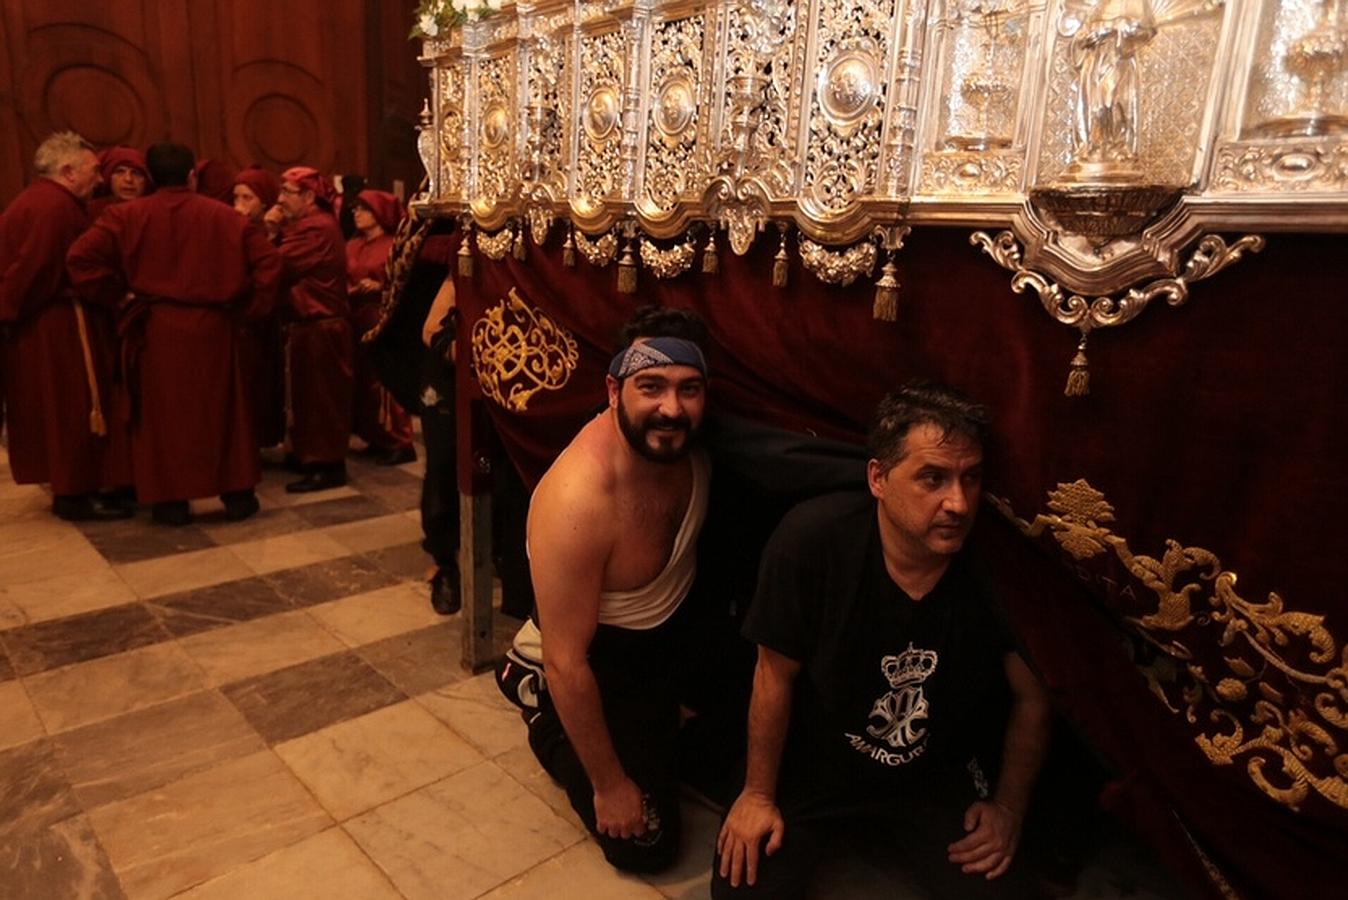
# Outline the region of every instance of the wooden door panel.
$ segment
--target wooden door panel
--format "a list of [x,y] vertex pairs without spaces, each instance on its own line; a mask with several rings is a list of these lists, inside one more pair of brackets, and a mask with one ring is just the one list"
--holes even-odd
[[54,130],[73,129],[100,146],[120,144],[142,147],[163,138],[185,142],[201,157],[223,159],[241,167],[255,162],[276,170],[300,163],[328,171],[369,173],[382,184],[392,177],[415,179],[412,128],[425,82],[415,60],[417,47],[405,39],[416,0],[287,0],[286,4],[267,0],[126,0],[101,4],[78,0],[5,0],[0,8],[0,204],[6,204],[31,178],[31,158],[38,142]]

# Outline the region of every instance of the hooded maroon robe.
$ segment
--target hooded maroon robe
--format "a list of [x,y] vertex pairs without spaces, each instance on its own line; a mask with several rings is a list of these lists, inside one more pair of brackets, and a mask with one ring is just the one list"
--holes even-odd
[[86,205],[90,221],[94,221],[107,207],[126,201],[110,194],[110,186],[112,175],[119,166],[127,166],[138,170],[146,181],[145,190],[142,196],[154,192],[154,183],[149,174],[144,155],[141,151],[125,146],[115,146],[104,150],[99,155],[100,170],[104,185]]
[[49,482],[55,495],[78,495],[126,484],[130,481],[124,434],[117,431],[112,385],[115,339],[110,315],[103,309],[85,305],[86,326],[107,435],[98,437],[91,429],[91,397],[73,299],[65,267],[66,251],[89,224],[84,206],[65,186],[41,177],[20,194],[0,217],[0,323],[9,333],[0,345],[0,382],[7,393],[10,467],[16,484]]
[[182,500],[252,489],[261,478],[249,393],[237,336],[239,323],[266,315],[275,302],[282,262],[261,228],[247,222],[233,210],[182,187],[166,187],[147,198],[110,207],[71,249],[67,259],[74,288],[90,299],[119,306],[118,327],[124,341],[123,358],[132,406],[132,450],[137,498],[146,503]]
[[353,414],[353,339],[349,319],[346,261],[343,240],[338,224],[330,213],[320,209],[285,226],[280,248],[285,264],[285,283],[289,289],[285,313],[290,322],[287,331],[287,367],[289,371],[292,449],[302,464],[337,463],[345,459]]
[[[271,447],[283,442],[285,435],[284,337],[280,320],[281,312],[279,308],[264,319],[249,324],[244,330],[243,346],[253,407],[257,439],[260,447]],[[276,205],[280,183],[276,176],[254,164],[235,175],[234,184],[246,186],[261,202],[265,209]]]
[[386,275],[386,264],[394,245],[394,233],[402,216],[401,204],[394,195],[378,191],[366,190],[359,193],[359,200],[369,207],[385,233],[371,239],[359,234],[346,242],[346,249],[352,322],[356,344],[355,365],[354,432],[370,446],[384,451],[412,446],[413,432],[411,418],[381,383],[367,346],[360,341],[361,336],[377,325],[380,317],[381,291],[361,291],[356,288],[359,281],[369,278],[383,286]]

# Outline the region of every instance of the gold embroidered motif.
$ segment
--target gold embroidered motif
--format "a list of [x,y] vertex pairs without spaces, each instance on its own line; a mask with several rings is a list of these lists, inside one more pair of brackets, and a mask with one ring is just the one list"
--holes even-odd
[[471,332],[473,365],[484,394],[510,412],[525,412],[531,398],[540,390],[558,390],[568,382],[578,363],[578,348],[575,340],[569,332],[541,311],[530,309],[512,287],[508,300],[503,300],[474,324]]
[[1115,512],[1102,493],[1081,479],[1048,492],[1048,514],[1036,515],[1031,523],[1017,517],[1006,499],[991,498],[997,509],[1032,539],[1048,534],[1078,563],[1111,552],[1133,578],[1147,588],[1155,602],[1154,610],[1124,620],[1163,656],[1141,667],[1151,689],[1173,713],[1183,708],[1186,720],[1199,731],[1194,740],[1215,765],[1230,765],[1243,760],[1250,781],[1275,800],[1297,811],[1312,791],[1337,806],[1348,809],[1348,701],[1348,644],[1342,648],[1324,625],[1324,616],[1285,609],[1283,598],[1271,591],[1266,601],[1248,600],[1237,593],[1237,573],[1225,569],[1216,553],[1168,539],[1160,559],[1132,553],[1127,540],[1111,531]]

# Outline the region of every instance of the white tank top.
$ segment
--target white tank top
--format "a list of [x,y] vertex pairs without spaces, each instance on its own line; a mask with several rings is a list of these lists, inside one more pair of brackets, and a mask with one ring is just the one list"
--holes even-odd
[[[599,623],[637,630],[649,630],[667,621],[679,607],[691,587],[696,574],[696,541],[707,512],[710,475],[709,459],[701,452],[696,450],[690,455],[692,482],[688,506],[674,541],[669,558],[661,572],[649,584],[634,590],[601,592],[598,616]],[[532,618],[525,622],[513,641],[514,648],[528,660],[543,661],[542,635]]]
[[598,621],[603,624],[638,630],[653,629],[668,620],[678,608],[690,589],[696,574],[696,541],[707,512],[709,485],[709,462],[703,453],[695,452],[690,455],[692,470],[692,484],[688,506],[672,547],[669,559],[660,573],[645,586],[634,590],[601,592]]

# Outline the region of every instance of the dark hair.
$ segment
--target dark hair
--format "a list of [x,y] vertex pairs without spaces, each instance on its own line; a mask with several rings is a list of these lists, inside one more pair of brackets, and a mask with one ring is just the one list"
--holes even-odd
[[639,338],[664,337],[678,337],[692,342],[705,350],[707,331],[705,322],[695,313],[689,310],[647,305],[637,309],[620,330],[618,340],[619,350],[625,349]]
[[987,410],[959,391],[942,384],[922,379],[914,379],[882,398],[875,411],[868,439],[868,453],[881,464],[882,471],[887,472],[907,455],[906,436],[914,426],[928,424],[941,430],[943,442],[955,436],[967,439],[985,448],[987,443],[989,422]]
[[150,146],[146,153],[146,165],[152,179],[157,186],[185,186],[192,171],[195,163],[194,155],[191,149],[183,145],[169,142],[160,142]]

